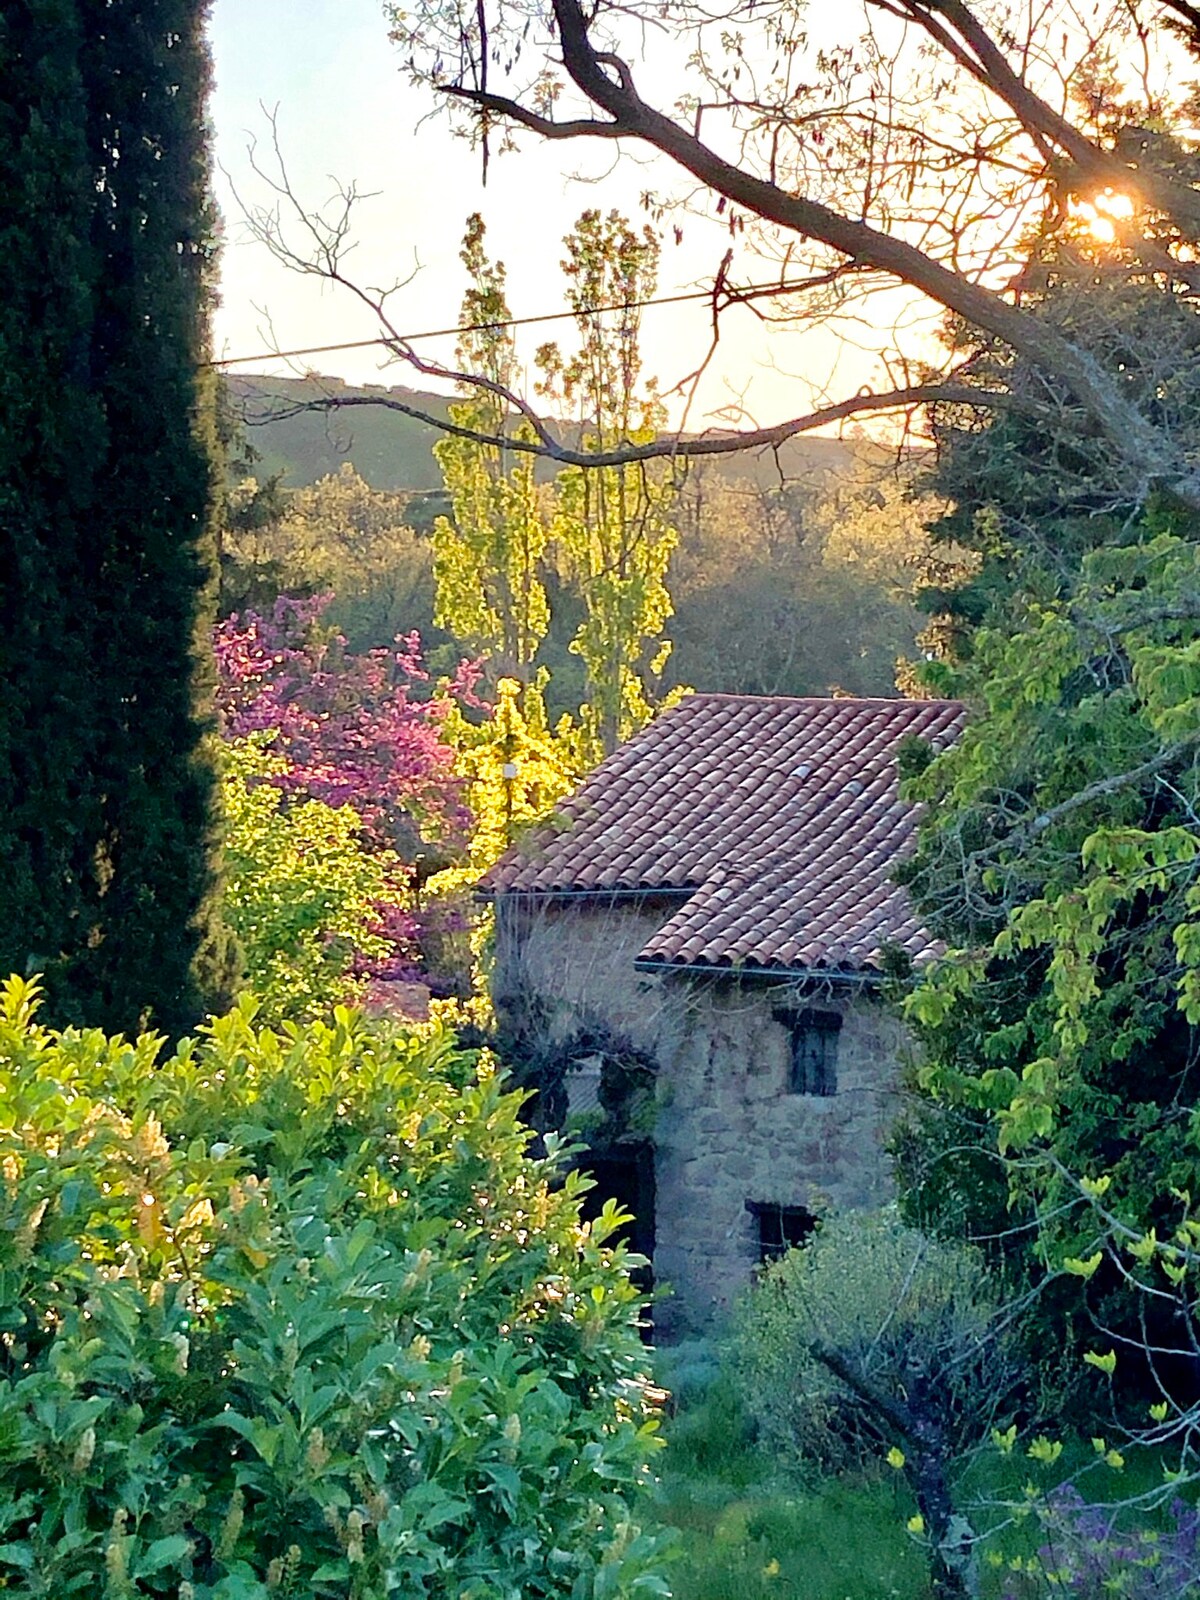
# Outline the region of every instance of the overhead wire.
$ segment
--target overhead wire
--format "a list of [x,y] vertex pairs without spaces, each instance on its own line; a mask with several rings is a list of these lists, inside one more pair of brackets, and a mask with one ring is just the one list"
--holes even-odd
[[[625,311],[699,301],[713,301],[713,289],[707,289],[616,303],[609,305],[558,311],[393,335],[380,335],[367,339],[280,351],[263,351],[256,354],[216,358],[206,361],[203,365],[220,368],[260,361],[293,359],[298,357],[401,344],[468,333],[500,331],[532,325],[601,315],[615,311]],[[809,286],[802,282],[752,285],[735,291],[726,291],[728,304],[736,304],[746,299],[786,293]]]

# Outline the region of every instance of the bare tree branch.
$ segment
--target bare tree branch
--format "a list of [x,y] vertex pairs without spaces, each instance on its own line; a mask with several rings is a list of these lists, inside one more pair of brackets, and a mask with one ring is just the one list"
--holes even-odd
[[[630,67],[592,43],[588,18],[578,0],[552,0],[565,69],[577,88],[608,117],[602,137],[636,139],[662,152],[713,191],[765,221],[828,246],[852,262],[874,268],[914,288],[978,328],[999,338],[1074,395],[1147,491],[1154,482],[1167,484],[1186,502],[1200,505],[1200,478],[1192,466],[1181,460],[1173,442],[1144,417],[1089,353],[1001,295],[947,267],[907,240],[845,215],[803,194],[794,194],[724,158],[680,124],[649,105],[637,91]],[[1078,158],[1091,160],[1093,147],[1064,124],[1060,129],[1045,104],[1032,95],[1026,113],[1033,127],[1046,126],[1061,143],[1069,133]],[[954,0],[907,0],[906,9],[925,7],[970,22],[975,37],[974,19]],[[471,103],[497,116],[513,117],[513,100],[474,90]],[[555,137],[592,137],[585,123],[557,124]],[[1019,102],[1018,84],[1000,56],[1007,77],[1001,80]],[[519,106],[516,121],[530,127],[532,114]],[[989,54],[988,69],[995,76],[1000,70]]]
[[916,1422],[910,1411],[892,1398],[881,1386],[871,1383],[842,1352],[815,1340],[809,1345],[810,1355],[824,1366],[874,1412],[883,1417],[892,1428],[910,1441],[916,1432]]
[[630,135],[615,122],[602,122],[590,119],[559,121],[534,113],[514,100],[482,91],[447,84],[442,91],[447,95],[506,118],[548,139],[568,139],[587,137],[618,139]]
[[[1138,783],[1168,767],[1182,755],[1200,743],[1200,728],[1192,734],[1164,748],[1153,757],[1135,767],[1094,782],[1079,790],[1062,802],[1041,813],[1030,821],[1025,828],[1016,830],[1018,836],[1023,833],[1029,837],[1036,837],[1073,812],[1090,803]],[[1009,845],[1015,835],[1010,834],[1004,842]]]

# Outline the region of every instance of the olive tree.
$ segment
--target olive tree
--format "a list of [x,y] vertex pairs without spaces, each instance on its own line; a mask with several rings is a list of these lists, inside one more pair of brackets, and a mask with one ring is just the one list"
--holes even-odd
[[961,1594],[973,1540],[971,1528],[955,1506],[956,1481],[973,1447],[984,1443],[1014,1405],[1022,1368],[1008,1335],[1010,1311],[999,1303],[977,1252],[968,1246],[936,1241],[904,1225],[892,1209],[877,1213],[828,1216],[809,1245],[789,1252],[769,1267],[741,1306],[734,1343],[735,1370],[748,1408],[766,1442],[785,1463],[836,1469],[885,1458],[905,1474],[919,1509],[911,1527],[927,1538],[935,1580],[944,1594]]

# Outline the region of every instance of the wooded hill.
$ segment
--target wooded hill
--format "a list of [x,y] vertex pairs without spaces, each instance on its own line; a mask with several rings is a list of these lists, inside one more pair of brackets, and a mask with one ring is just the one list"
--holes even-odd
[[[272,378],[256,375],[231,375],[226,381],[235,416],[245,425],[247,440],[262,457],[256,471],[264,479],[278,473],[285,488],[308,486],[351,460],[357,472],[376,490],[426,492],[442,488],[441,474],[431,451],[439,436],[437,429],[388,408],[358,407],[341,412],[295,411],[297,404],[324,396],[386,396],[441,417],[447,416],[450,399],[399,385],[350,385],[332,377]],[[777,453],[765,451],[714,458],[714,466],[724,476],[770,488],[785,480],[805,481],[848,470],[864,446],[832,438],[809,436],[789,441]],[[553,478],[555,468],[546,462],[543,476]]]
[[[943,510],[922,497],[910,469],[898,473],[894,454],[864,440],[797,438],[779,452],[737,453],[696,462],[680,485],[670,518],[679,536],[666,577],[671,606],[663,687],[754,693],[894,693],[896,662],[916,654],[922,621],[912,601],[929,551],[925,527]],[[478,647],[437,627],[432,538],[437,517],[453,514],[433,448],[441,435],[434,427],[386,408],[358,407],[341,412],[297,411],[297,404],[324,394],[371,394],[328,378],[278,379],[244,375],[228,380],[234,416],[246,418],[245,436],[261,457],[251,467],[259,483],[280,474],[279,509],[262,523],[233,491],[231,524],[222,543],[222,611],[269,608],[277,594],[335,593],[332,617],[360,650],[387,643],[399,632],[419,631],[439,672]],[[578,575],[564,551],[554,550],[539,571],[553,614],[539,659],[552,675],[548,697],[553,714],[577,709],[585,693],[583,664],[570,645],[583,619]],[[427,392],[380,388],[377,392],[445,416],[450,402]],[[547,493],[557,469],[542,462]]]

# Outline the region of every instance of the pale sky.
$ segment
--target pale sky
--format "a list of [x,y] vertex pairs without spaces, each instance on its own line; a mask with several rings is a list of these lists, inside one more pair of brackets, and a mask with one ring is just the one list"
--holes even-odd
[[[561,240],[582,209],[618,206],[640,225],[639,195],[648,188],[666,191],[675,181],[668,164],[626,153],[615,163],[612,145],[545,146],[527,135],[520,154],[494,159],[486,190],[481,187],[479,157],[436,120],[417,126],[432,100],[405,82],[377,0],[215,0],[211,33],[217,80],[212,104],[217,160],[248,204],[265,198],[248,165],[247,143],[269,135],[261,106],[277,107],[280,137],[294,186],[310,205],[330,198],[334,178],[378,194],[361,208],[360,243],[350,264],[367,283],[391,282],[419,267],[411,284],[394,297],[393,318],[404,333],[455,325],[465,282],[457,254],[466,216],[477,208],[485,216],[491,252],[508,266],[509,299],[515,316],[562,308]],[[227,229],[215,343],[219,357],[369,338],[376,330],[368,313],[337,291],[287,274],[246,233],[221,170],[216,182]],[[867,363],[820,331],[792,336],[765,330],[752,313],[738,307],[724,321],[722,344],[689,422],[691,426],[741,394],[755,420],[764,424],[807,410],[814,391],[834,377],[842,395],[871,377]],[[647,367],[666,388],[691,370],[707,342],[708,314],[702,305],[648,310],[642,335]],[[728,242],[721,228],[688,220],[682,249],[665,241],[659,293],[693,288],[711,277]],[[360,351],[307,357],[297,365],[348,379],[417,385],[421,381],[399,366],[381,373],[375,353]],[[570,338],[569,327],[532,328],[522,351],[549,337]],[[419,347],[450,360],[451,339]],[[284,367],[263,361],[233,370],[282,372]]]

